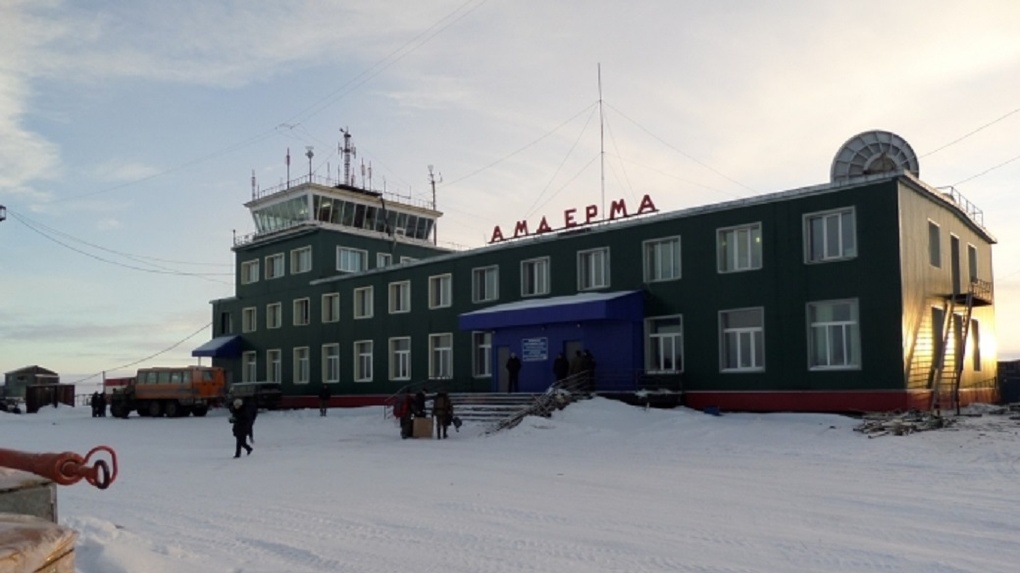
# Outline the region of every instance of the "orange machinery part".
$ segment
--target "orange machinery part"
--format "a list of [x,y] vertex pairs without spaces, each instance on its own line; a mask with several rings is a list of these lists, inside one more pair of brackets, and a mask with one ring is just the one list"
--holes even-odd
[[[53,453],[30,453],[14,450],[0,449],[0,466],[29,472],[51,480],[60,485],[71,485],[83,479],[99,489],[105,489],[111,485],[115,479],[118,471],[115,451],[108,446],[100,445],[91,450],[83,457],[73,452]],[[92,460],[93,456],[101,451],[109,454],[110,460],[109,464],[103,459]]]

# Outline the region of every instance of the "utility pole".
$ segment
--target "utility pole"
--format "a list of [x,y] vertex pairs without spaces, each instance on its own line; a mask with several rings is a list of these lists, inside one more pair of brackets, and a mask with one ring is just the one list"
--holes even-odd
[[[432,210],[435,211],[437,206],[436,197],[436,186],[437,180],[435,176],[433,165],[428,165],[429,181],[432,193]],[[433,232],[434,244],[437,245],[438,243],[437,220],[433,222]],[[442,182],[442,176],[440,172],[438,181]]]
[[312,173],[313,175],[312,166],[312,159],[314,155],[313,146],[306,146],[306,154],[305,154],[308,159],[309,163],[309,183],[313,182],[312,181]]

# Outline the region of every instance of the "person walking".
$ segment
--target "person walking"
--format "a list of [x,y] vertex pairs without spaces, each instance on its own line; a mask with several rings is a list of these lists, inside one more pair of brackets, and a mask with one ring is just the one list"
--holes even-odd
[[232,424],[232,432],[235,439],[235,453],[234,458],[239,458],[242,449],[246,450],[246,454],[250,455],[254,448],[247,443],[247,438],[250,431],[250,421],[242,399],[238,398],[232,402],[230,423]]
[[519,381],[519,373],[522,367],[521,360],[517,357],[515,353],[511,352],[505,366],[509,376],[507,392],[510,393],[514,393],[518,391]]
[[319,402],[320,416],[325,417],[331,396],[331,388],[326,384],[322,384],[318,396]]
[[569,372],[569,363],[564,354],[565,353],[560,352],[554,362],[553,367],[554,378],[556,382],[560,382],[568,376]]
[[256,397],[252,396],[244,399],[244,408],[248,417],[249,422],[248,425],[248,437],[251,444],[254,444],[253,429],[254,423],[258,414],[258,406]]
[[582,369],[583,370],[587,388],[589,392],[594,393],[596,387],[595,382],[595,372],[596,362],[591,352],[586,349],[583,354],[582,359]]
[[452,401],[446,391],[439,391],[433,401],[432,415],[435,419],[436,425],[436,439],[444,439],[448,437],[448,428],[452,423],[454,413]]

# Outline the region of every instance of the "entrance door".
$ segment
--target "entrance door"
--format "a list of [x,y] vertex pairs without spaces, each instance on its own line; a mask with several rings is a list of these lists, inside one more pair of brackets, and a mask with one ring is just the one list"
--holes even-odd
[[583,345],[582,341],[578,340],[569,340],[564,342],[564,350],[568,363],[572,363],[575,357],[577,351],[583,351]]
[[501,393],[506,393],[508,389],[508,373],[505,366],[507,361],[509,358],[510,351],[508,346],[500,346],[497,350],[497,359],[496,364],[493,365],[493,369],[498,373],[497,377],[498,385],[497,391]]

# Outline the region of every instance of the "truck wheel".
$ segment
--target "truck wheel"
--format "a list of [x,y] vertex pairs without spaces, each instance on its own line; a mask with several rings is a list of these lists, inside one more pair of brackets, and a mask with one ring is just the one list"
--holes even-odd
[[129,414],[129,410],[127,409],[126,405],[119,403],[112,405],[111,409],[111,413],[114,417],[123,418],[127,418]]
[[195,405],[192,409],[192,414],[196,417],[204,417],[208,412],[208,406],[204,405]]
[[149,403],[148,410],[150,417],[159,417],[163,415],[163,406],[158,400],[154,400]]
[[179,413],[178,408],[178,404],[174,401],[168,401],[164,407],[165,415],[171,418],[178,417]]

